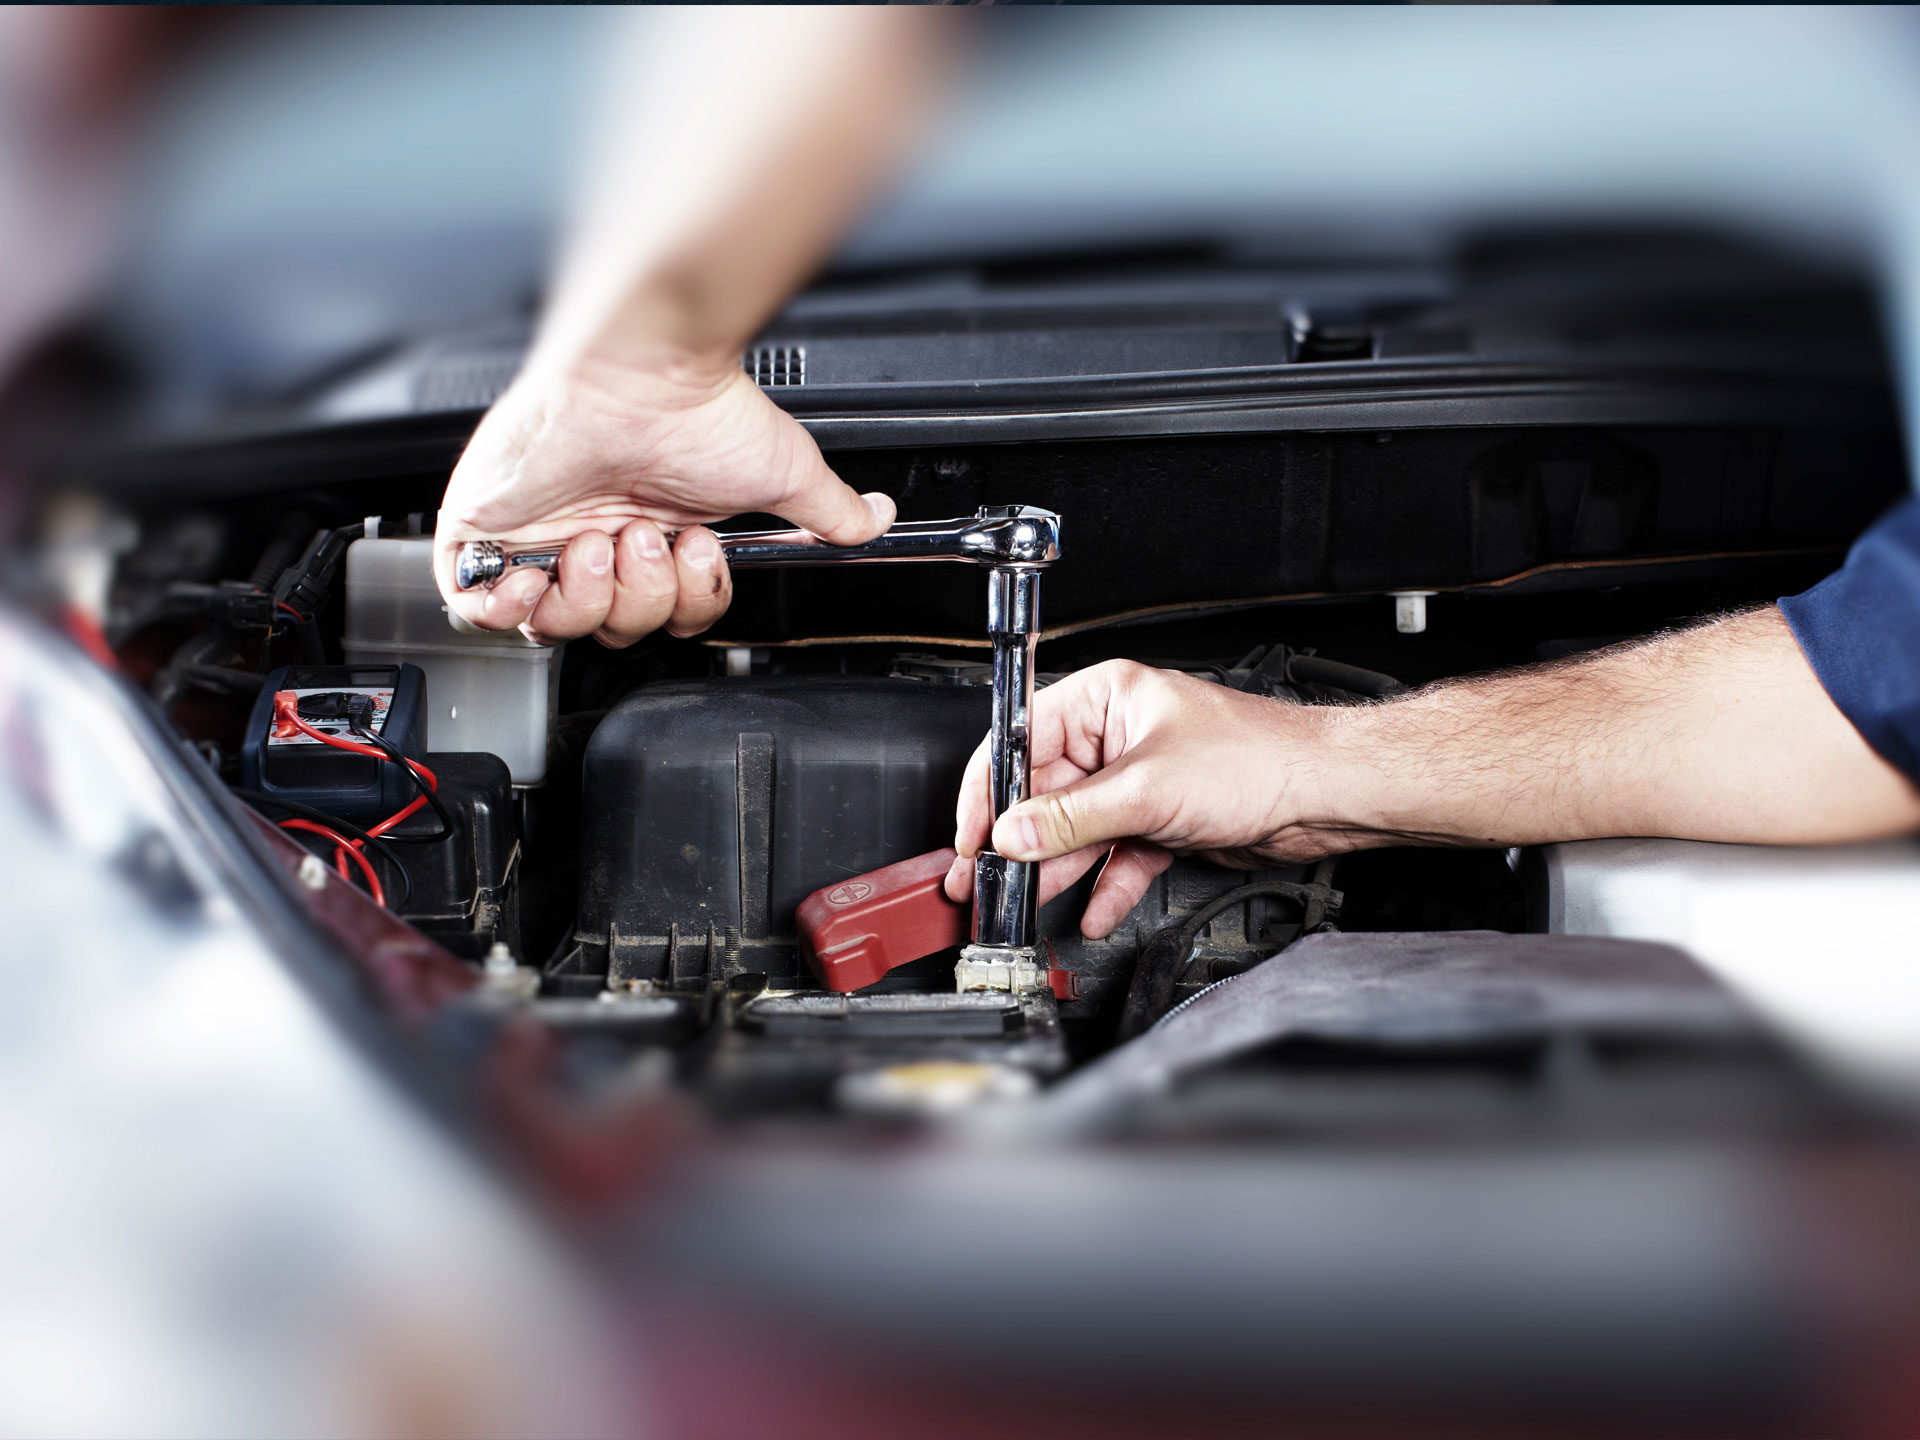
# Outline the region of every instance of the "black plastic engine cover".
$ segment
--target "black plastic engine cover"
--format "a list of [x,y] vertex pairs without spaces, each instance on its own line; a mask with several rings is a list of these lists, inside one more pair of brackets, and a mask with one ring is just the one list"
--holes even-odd
[[[412,882],[412,896],[405,912],[407,920],[464,958],[480,958],[495,941],[504,940],[518,952],[520,945],[516,883],[518,856],[510,772],[506,763],[491,753],[437,752],[423,758],[439,781],[437,795],[455,820],[455,833],[445,841],[396,845]],[[392,839],[402,842],[422,841],[441,832],[435,812],[423,809],[394,830]]]
[[605,955],[610,979],[688,980],[728,970],[792,976],[800,968],[792,914],[804,896],[825,885],[952,843],[954,801],[966,762],[990,723],[988,690],[901,679],[808,676],[742,678],[656,685],[627,696],[598,726],[585,752],[582,884],[577,940],[591,965]]

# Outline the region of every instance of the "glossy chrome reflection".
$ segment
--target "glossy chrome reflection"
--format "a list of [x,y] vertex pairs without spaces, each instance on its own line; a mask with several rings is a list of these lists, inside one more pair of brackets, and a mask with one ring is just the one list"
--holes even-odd
[[[824,565],[959,562],[995,567],[1042,567],[1059,557],[1060,517],[1053,512],[1030,506],[983,507],[973,516],[946,520],[902,522],[868,543],[850,546],[833,545],[802,529],[731,533],[717,537],[731,567],[807,567]],[[560,558],[559,546],[508,551],[495,542],[482,540],[463,544],[456,563],[456,583],[462,590],[492,585],[512,568],[531,567],[551,573]]]
[[[1034,661],[1040,627],[1039,576],[1037,570],[995,570],[989,584],[988,627],[993,646],[993,689],[989,753],[990,823],[1029,797],[1031,786],[1030,721],[1034,689]],[[1036,863],[1011,860],[988,850],[977,859],[973,932],[975,944],[1029,950],[1036,942],[1038,880]]]

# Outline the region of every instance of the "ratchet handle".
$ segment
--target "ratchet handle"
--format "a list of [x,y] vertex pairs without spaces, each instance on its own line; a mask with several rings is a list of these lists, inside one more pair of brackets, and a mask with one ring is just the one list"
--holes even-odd
[[[717,537],[730,567],[793,567],[853,564],[956,562],[1006,569],[1040,569],[1059,557],[1060,517],[1054,512],[1030,506],[982,507],[975,515],[951,520],[901,522],[866,544],[835,546],[801,529],[722,534]],[[492,586],[512,568],[531,567],[551,573],[558,561],[560,547],[508,551],[492,540],[463,544],[456,561],[456,583],[461,590]]]

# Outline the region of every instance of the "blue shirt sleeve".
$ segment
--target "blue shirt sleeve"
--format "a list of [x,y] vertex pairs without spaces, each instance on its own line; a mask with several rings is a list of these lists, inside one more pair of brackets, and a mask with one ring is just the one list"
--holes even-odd
[[1908,500],[1882,518],[1855,543],[1842,569],[1802,594],[1778,602],[1800,647],[1827,693],[1877,753],[1920,783],[1920,498]]

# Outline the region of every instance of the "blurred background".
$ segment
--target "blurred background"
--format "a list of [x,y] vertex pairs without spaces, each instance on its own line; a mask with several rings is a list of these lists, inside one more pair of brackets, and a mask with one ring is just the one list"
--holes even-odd
[[[1094,12],[1008,11],[979,26],[970,80],[926,153],[845,245],[839,264],[855,268],[1102,246],[1207,244],[1408,257],[1429,255],[1464,227],[1507,221],[1719,221],[1883,260],[1896,334],[1912,324],[1905,258],[1914,248],[1920,21],[1909,9],[1462,10],[1197,9]],[[338,8],[316,12],[13,21],[60,34],[15,48],[17,70],[41,47],[123,51],[116,74],[71,83],[112,89],[73,125],[93,148],[56,178],[17,160],[11,234],[44,233],[56,217],[79,211],[108,238],[62,257],[97,261],[94,311],[174,405],[189,407],[296,386],[393,341],[534,304],[585,136],[611,33],[648,25],[648,17],[592,8]],[[45,201],[114,166],[117,204]],[[15,84],[16,108],[62,110],[40,75]]]
[[[1520,1433],[1794,1433],[1811,1392],[1854,1434],[1901,1436],[1917,1422],[1910,1154],[1842,1137],[1791,1174],[1718,1143],[1481,1166],[1445,1148],[1309,1166],[1276,1188],[1246,1150],[1195,1157],[1175,1139],[1129,1159],[989,1136],[892,1164],[885,1146],[821,1159],[779,1128],[587,1220],[493,1167],[373,1042],[322,1017],[242,904],[196,936],[86,899],[63,857],[19,844],[5,886],[16,919],[0,1053],[10,1181],[0,1214],[0,1429],[26,1434],[568,1434],[1145,1433],[1205,1419],[1217,1433],[1272,1433],[1267,1382],[1303,1385],[1313,1424],[1346,1424],[1352,1398],[1389,1400],[1383,1435],[1459,1413]],[[1599,265],[1633,270],[1637,235],[1708,228],[1865,280],[1911,465],[1920,408],[1920,14],[1905,8],[1156,8],[968,13],[962,85],[920,154],[845,241],[826,278],[851,285],[906,275],[920,298],[967,292],[967,267],[1067,256],[1098,283],[1102,256],[1387,275],[1414,297],[1474,234],[1563,228],[1594,236]],[[104,443],[202,444],[292,408],[344,427],[430,408],[382,360],[451,341],[487,361],[442,409],[477,412],[518,364],[603,96],[659,17],[605,8],[495,6],[0,13],[0,524],[15,555],[77,556],[63,584],[101,604],[115,520],[51,483]],[[1766,877],[1718,892],[1709,947],[1770,961],[1758,993],[1871,1074],[1902,1115],[1920,1071],[1920,977],[1891,949],[1810,973],[1777,947],[1813,919],[1772,909],[1783,883]],[[140,757],[106,731],[45,763],[89,799],[179,827]],[[6,642],[0,674],[59,728],[99,698],[24,642]],[[1170,1388],[1137,1407],[1113,1378],[1142,1364],[1138,1341]],[[1908,937],[1915,909],[1898,890],[1879,933]],[[1802,1231],[1862,1238],[1811,1259]],[[7,824],[36,834],[26,800]]]

